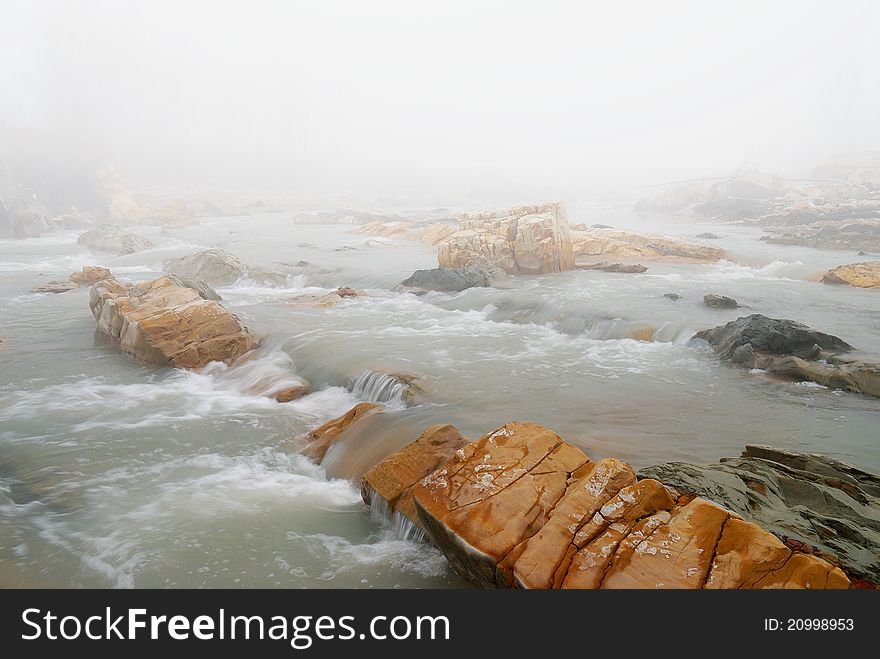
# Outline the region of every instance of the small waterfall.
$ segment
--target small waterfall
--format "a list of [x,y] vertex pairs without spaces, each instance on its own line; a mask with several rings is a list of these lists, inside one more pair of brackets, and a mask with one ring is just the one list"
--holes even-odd
[[406,406],[408,385],[398,377],[381,371],[366,370],[354,379],[351,386],[352,393],[360,398],[371,402],[386,403],[396,402]]
[[417,526],[405,516],[399,512],[390,509],[385,499],[380,496],[368,486],[362,486],[370,489],[370,508],[371,518],[376,522],[389,528],[396,539],[417,542],[425,541],[427,537],[425,531]]

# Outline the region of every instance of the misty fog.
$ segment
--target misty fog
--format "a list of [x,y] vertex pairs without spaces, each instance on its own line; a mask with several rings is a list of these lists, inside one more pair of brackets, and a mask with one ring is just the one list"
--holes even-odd
[[830,154],[880,148],[877,29],[880,10],[876,3],[782,2],[701,3],[447,2],[423,6],[410,2],[173,2],[4,0],[0,26],[3,157],[33,157],[57,163],[114,162],[129,183],[176,188],[192,185],[354,193],[367,200],[399,197],[411,203],[513,201],[569,195],[631,199],[646,185],[694,177],[731,175],[744,166],[801,177]]

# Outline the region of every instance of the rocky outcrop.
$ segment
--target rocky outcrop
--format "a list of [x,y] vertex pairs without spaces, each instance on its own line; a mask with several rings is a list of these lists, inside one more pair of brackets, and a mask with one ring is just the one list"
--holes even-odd
[[292,307],[301,308],[327,308],[334,307],[340,304],[343,300],[366,296],[367,295],[365,291],[348,287],[340,287],[326,294],[305,294],[294,296],[288,299],[285,304]]
[[647,260],[689,262],[715,262],[728,258],[727,252],[718,248],[704,245],[692,244],[657,236],[645,236],[628,231],[597,229],[591,229],[584,231],[574,231],[571,236],[576,267],[583,267],[595,262],[597,258],[627,260]]
[[112,279],[99,282],[90,290],[90,306],[100,332],[117,342],[123,351],[151,364],[197,369],[213,361],[230,362],[257,346],[256,342],[238,318],[215,301],[204,300],[194,289],[177,285],[171,278],[163,277],[133,285],[126,285]]
[[839,266],[826,272],[823,276],[822,282],[832,284],[845,284],[851,286],[862,288],[880,288],[880,261],[871,261]]
[[615,273],[643,273],[647,271],[647,267],[640,264],[628,264],[601,262],[588,265],[577,265],[578,269],[593,270],[598,270]]
[[655,479],[638,480],[631,466],[616,459],[593,460],[550,430],[532,423],[512,422],[459,449],[451,460],[422,479],[411,491],[419,521],[459,574],[474,586],[540,588],[846,588],[851,584],[843,572],[817,556],[794,552],[770,533],[709,500],[676,495]]
[[151,248],[153,244],[147,239],[135,234],[127,232],[120,227],[113,225],[102,225],[79,235],[77,243],[93,249],[104,251],[119,255],[129,254]]
[[112,273],[108,268],[97,266],[84,266],[81,272],[75,272],[71,274],[68,280],[62,281],[52,281],[48,283],[34,288],[31,292],[40,293],[48,293],[57,294],[67,292],[83,285],[92,285],[102,280],[112,278]]
[[706,294],[703,298],[704,305],[710,308],[721,309],[734,309],[739,307],[738,302],[733,298],[726,296],[715,294]]
[[375,511],[377,517],[389,518],[399,535],[413,535],[406,532],[410,525],[421,528],[411,491],[419,482],[453,457],[454,453],[468,443],[454,426],[447,424],[430,426],[416,440],[397,452],[387,457],[364,475],[361,488],[363,500]]
[[571,270],[574,266],[574,260],[568,222],[563,204],[557,202],[538,206],[522,206],[500,211],[464,214],[460,219],[459,230],[438,248],[438,260],[441,268],[464,268],[477,265],[496,267],[509,274],[541,274]]
[[444,223],[437,223],[428,227],[420,234],[419,239],[422,242],[431,245],[440,245],[452,237],[456,230],[451,225]]
[[757,314],[732,321],[722,326],[699,332],[694,337],[708,341],[718,356],[738,366],[762,369],[768,374],[789,379],[816,382],[825,386],[880,397],[880,359],[857,353],[847,354],[854,348],[838,337],[819,332],[795,321],[770,318]]
[[880,585],[880,478],[827,456],[787,451],[761,446],[747,446],[740,458],[724,458],[718,464],[700,465],[677,462],[658,465],[641,470],[638,477],[657,479],[681,491],[705,497],[758,524],[777,535],[788,545],[808,550],[833,562],[837,560],[848,574]]
[[137,222],[147,219],[150,215],[150,210],[137,203],[132,194],[122,181],[118,171],[113,164],[108,163],[98,168],[96,174],[101,189],[109,205],[111,215],[115,220],[129,222]]
[[109,268],[98,266],[84,266],[80,272],[75,272],[70,275],[70,281],[77,285],[93,285],[104,279],[112,279],[112,274]]
[[220,286],[229,285],[248,275],[249,270],[247,266],[234,255],[224,250],[215,248],[174,259],[165,265],[166,272],[188,280],[203,281],[212,286]]
[[340,417],[331,420],[308,433],[304,440],[303,454],[320,463],[328,450],[344,431],[356,423],[371,415],[381,411],[381,406],[375,403],[363,402],[357,405]]
[[721,238],[720,236],[714,233],[710,232],[704,232],[694,236],[699,239],[716,240]]
[[462,268],[438,268],[427,270],[416,270],[412,276],[401,282],[401,286],[411,289],[456,292],[473,287],[491,287],[498,281],[504,279],[505,275],[500,269],[488,266],[480,266],[476,265]]
[[294,224],[311,225],[341,224],[346,225],[365,225],[371,223],[380,223],[407,221],[403,217],[392,214],[384,214],[348,209],[338,209],[334,212],[300,213],[293,218]]
[[857,220],[803,225],[796,226],[768,227],[761,240],[772,244],[806,246],[820,249],[880,251],[880,219]]
[[390,221],[382,220],[370,222],[357,229],[356,233],[377,237],[390,238],[410,238],[413,230],[417,227],[416,223],[402,219]]

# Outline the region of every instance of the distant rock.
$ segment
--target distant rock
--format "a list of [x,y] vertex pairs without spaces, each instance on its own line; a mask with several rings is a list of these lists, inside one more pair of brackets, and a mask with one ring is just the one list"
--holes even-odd
[[780,537],[790,546],[808,545],[813,552],[832,562],[838,561],[849,575],[864,579],[876,585],[880,584],[880,478],[829,457],[758,446],[746,446],[741,458],[723,458],[719,464],[700,465],[677,462],[662,464],[641,470],[638,477],[657,479],[681,491],[705,497],[758,524]]
[[202,281],[213,286],[222,286],[232,284],[249,274],[249,268],[233,254],[221,249],[214,248],[175,259],[165,264],[166,272],[187,280],[196,281]]
[[104,251],[119,255],[130,254],[154,247],[152,242],[145,238],[126,231],[119,226],[111,225],[102,225],[79,235],[77,243],[93,249]]
[[369,212],[350,209],[337,209],[335,212],[301,213],[294,217],[294,223],[303,225],[316,224],[366,225],[372,223],[380,224],[385,223],[406,222],[406,219],[398,215]]
[[[630,464],[611,458],[595,461],[551,431],[533,423],[512,422],[455,451],[453,458],[420,480],[411,491],[419,523],[459,575],[475,587],[564,588],[847,588],[851,583],[843,572],[817,556],[795,552],[767,531],[707,499],[676,495],[657,480],[638,480]],[[421,468],[408,469],[410,463],[402,456],[400,481],[387,490],[404,492],[412,474]],[[394,465],[394,456],[382,463],[388,468]]]
[[739,307],[738,302],[733,298],[721,295],[713,294],[706,294],[703,298],[704,305],[711,308],[720,309],[734,309]]
[[257,342],[237,317],[216,302],[202,299],[194,289],[180,286],[167,276],[133,285],[126,285],[112,279],[99,282],[90,290],[90,307],[97,321],[98,330],[116,342],[123,351],[151,364],[175,366],[181,368],[198,369],[214,361],[229,363],[256,347]]
[[865,219],[863,220],[852,220],[796,226],[768,227],[760,240],[773,244],[805,246],[821,249],[850,250],[861,250],[871,252],[880,251],[880,219]]
[[343,415],[329,421],[307,434],[304,440],[303,454],[320,464],[328,450],[344,431],[353,425],[360,422],[365,418],[382,410],[380,405],[368,402],[363,402],[358,404]]
[[297,308],[328,308],[338,306],[343,300],[367,295],[365,291],[346,287],[342,287],[325,294],[316,295],[314,294],[304,294],[291,297],[284,303],[289,306]]
[[432,225],[425,229],[419,237],[421,242],[431,245],[439,245],[451,238],[455,231],[453,227],[445,223],[438,223]]
[[695,235],[695,237],[699,239],[707,239],[716,240],[722,238],[718,235],[710,232],[706,232]]
[[718,356],[742,367],[763,369],[768,374],[788,379],[815,382],[824,386],[880,397],[880,359],[858,354],[846,354],[854,348],[838,337],[823,333],[791,320],[772,319],[755,313],[712,329],[699,332],[694,337],[708,341]]
[[563,203],[557,202],[542,205],[514,207],[506,210],[464,214],[460,217],[459,228],[438,250],[438,260],[440,268],[464,268],[476,265],[490,266],[498,268],[509,274],[541,274],[571,270],[574,264],[569,226]]
[[680,299],[681,295],[677,293],[672,292],[663,294],[663,297],[672,301],[676,301]]
[[828,271],[823,275],[822,282],[830,284],[845,284],[851,286],[862,288],[880,288],[880,261],[870,261],[838,266]]
[[576,266],[580,267],[595,262],[597,257],[627,260],[648,260],[682,262],[716,262],[729,257],[724,250],[704,245],[692,244],[657,236],[645,236],[628,231],[597,229],[572,232],[571,236]]
[[646,272],[648,268],[639,264],[628,264],[601,262],[587,265],[578,265],[577,268],[587,270],[598,270],[615,273],[641,273]]
[[500,269],[489,266],[474,265],[462,268],[436,268],[428,270],[416,270],[412,276],[401,282],[402,286],[413,289],[457,292],[473,287],[490,287],[506,276]]

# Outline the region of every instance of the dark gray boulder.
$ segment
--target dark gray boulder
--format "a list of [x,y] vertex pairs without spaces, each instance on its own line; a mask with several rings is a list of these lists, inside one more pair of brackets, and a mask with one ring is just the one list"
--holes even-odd
[[504,274],[500,269],[483,266],[471,266],[463,268],[438,268],[415,271],[412,276],[402,282],[401,285],[407,288],[422,290],[430,290],[452,292],[457,292],[473,287],[490,287],[503,278]]
[[734,309],[739,307],[738,302],[733,298],[721,295],[713,294],[706,294],[703,298],[703,302],[707,307],[719,309]]

